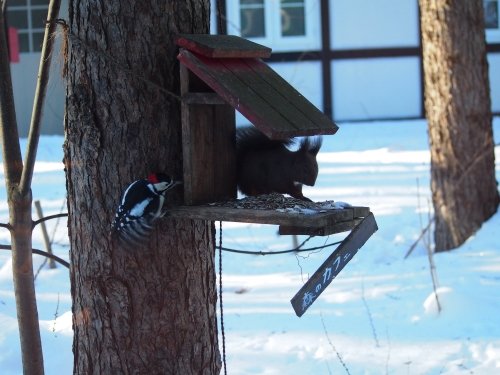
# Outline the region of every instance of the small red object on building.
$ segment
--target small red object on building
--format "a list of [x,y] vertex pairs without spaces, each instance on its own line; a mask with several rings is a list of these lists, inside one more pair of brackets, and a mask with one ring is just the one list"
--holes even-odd
[[9,27],[8,30],[8,38],[9,52],[10,62],[13,63],[19,63],[20,61],[19,50],[19,38],[17,29],[13,27]]

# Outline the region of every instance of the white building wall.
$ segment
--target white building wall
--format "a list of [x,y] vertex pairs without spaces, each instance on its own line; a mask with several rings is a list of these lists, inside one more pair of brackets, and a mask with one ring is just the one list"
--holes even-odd
[[500,112],[500,53],[488,53],[489,72],[490,84],[490,89],[492,105],[492,112]]
[[[332,76],[332,103],[335,121],[383,118],[417,117],[421,115],[421,76],[418,57],[338,59],[331,62]],[[328,0],[330,5],[331,47],[333,51],[384,48],[419,47],[418,0]],[[27,135],[30,120],[40,53],[22,53],[20,63],[11,64],[17,117],[21,136]],[[323,111],[322,74],[320,61],[297,61],[270,65],[317,107]],[[65,94],[57,50],[52,60],[52,68],[42,123],[42,132],[46,134],[63,133],[64,102]],[[309,35],[292,49],[288,46],[263,43],[276,51],[319,49],[321,45],[320,22],[320,0],[307,0],[307,13],[312,23]],[[500,113],[500,53],[490,53],[488,57],[489,64],[492,110]],[[238,12],[235,7],[238,1],[227,1],[228,17],[228,30],[238,35]],[[500,30],[486,30],[487,42],[500,43]],[[67,18],[68,0],[63,0],[61,7],[61,18]],[[215,24],[216,3],[212,0],[212,23]],[[242,116],[238,116],[237,123],[248,123]]]
[[[418,57],[398,57],[396,58],[365,58],[334,60],[332,64],[332,87],[333,115],[336,120],[366,120],[376,118],[420,117],[422,108],[420,63]],[[416,0],[379,0],[375,1],[357,0],[330,0],[331,37],[331,50],[352,50],[409,47],[419,47],[418,5]]]
[[331,49],[335,50],[395,47],[414,47],[419,45],[419,29],[418,6],[417,0],[330,0]]
[[338,121],[349,120],[367,120],[375,118],[390,118],[419,117],[421,113],[420,63],[418,57],[400,57],[395,58],[346,59],[334,61],[332,65],[333,95],[334,118]]
[[[41,53],[37,52],[33,53],[20,53],[20,61],[17,63],[11,63],[11,70],[18,128],[20,137],[26,137],[28,134],[32,111]],[[57,33],[51,64],[50,75],[46,93],[45,103],[42,115],[41,126],[41,132],[44,134],[63,134],[63,125],[65,98],[65,92],[63,79],[61,75],[62,70],[60,54],[60,39],[61,35]],[[59,18],[68,19],[68,0],[62,0],[61,3]]]
[[[27,137],[32,111],[39,63],[41,53],[21,53],[19,63],[11,64],[14,98],[16,109],[16,115],[20,136]],[[45,134],[63,134],[64,100],[65,96],[61,74],[61,66],[56,55],[52,60],[49,82],[48,83],[44,107],[42,115],[42,126],[41,131]]]

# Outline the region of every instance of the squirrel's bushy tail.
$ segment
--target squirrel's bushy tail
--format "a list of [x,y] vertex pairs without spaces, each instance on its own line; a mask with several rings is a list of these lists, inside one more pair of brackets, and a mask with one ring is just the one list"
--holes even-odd
[[322,145],[322,138],[323,137],[320,136],[312,138],[310,137],[306,137],[302,139],[299,150],[303,152],[307,152],[313,155],[317,155]]
[[290,146],[294,143],[293,139],[275,140],[270,139],[256,128],[252,126],[246,126],[237,128],[236,135],[236,149],[238,154],[242,155],[249,151],[266,150],[274,149],[282,147]]

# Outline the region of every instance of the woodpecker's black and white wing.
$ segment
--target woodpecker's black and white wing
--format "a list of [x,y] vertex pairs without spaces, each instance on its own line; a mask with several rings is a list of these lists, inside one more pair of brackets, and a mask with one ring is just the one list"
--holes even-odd
[[112,224],[112,232],[125,246],[130,247],[141,246],[145,244],[153,228],[153,222],[165,213],[162,211],[165,198],[161,195],[156,193],[148,180],[137,180],[130,185],[124,192],[119,206]]

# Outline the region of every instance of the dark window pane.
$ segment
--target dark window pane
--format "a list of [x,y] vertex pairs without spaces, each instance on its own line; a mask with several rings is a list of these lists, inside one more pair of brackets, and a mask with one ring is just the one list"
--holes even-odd
[[282,36],[301,36],[305,35],[305,16],[303,7],[282,7],[281,12],[281,16]]
[[23,10],[9,10],[7,13],[7,22],[10,27],[13,27],[19,29],[27,29],[28,27],[27,12]]
[[8,2],[7,6],[25,6],[26,4],[26,0],[8,0]]
[[32,23],[32,28],[44,28],[47,17],[47,9],[41,9],[37,10],[33,10],[31,11]]
[[264,9],[241,9],[240,15],[241,19],[241,37],[264,37],[265,35],[264,13]]
[[49,2],[49,0],[31,0],[31,5],[44,5],[48,6]]
[[41,51],[43,41],[44,33],[42,32],[35,32],[32,34],[33,42],[33,51],[36,52]]
[[263,6],[263,0],[240,0],[240,4],[242,8],[248,5],[256,5]]
[[22,52],[30,52],[29,45],[29,37],[27,33],[20,33],[18,34],[19,40],[19,51]]
[[498,5],[498,1],[496,0],[491,0],[487,1],[483,1],[485,17],[485,27],[488,29],[495,29],[499,28]]

